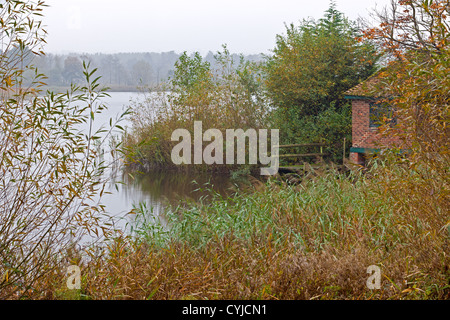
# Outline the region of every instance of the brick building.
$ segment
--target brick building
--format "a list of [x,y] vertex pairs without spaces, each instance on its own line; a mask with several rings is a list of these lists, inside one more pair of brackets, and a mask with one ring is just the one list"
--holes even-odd
[[378,102],[380,97],[373,94],[375,86],[378,81],[377,74],[358,85],[352,88],[345,93],[345,98],[351,100],[352,108],[352,146],[350,149],[350,161],[357,164],[364,165],[366,158],[383,147],[388,147],[396,144],[398,138],[392,136],[388,136],[380,134],[379,129],[381,119],[389,119],[390,122],[395,123],[391,108],[382,107]]

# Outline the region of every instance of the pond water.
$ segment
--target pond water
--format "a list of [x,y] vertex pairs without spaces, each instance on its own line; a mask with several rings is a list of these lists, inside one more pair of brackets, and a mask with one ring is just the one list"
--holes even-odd
[[[133,206],[138,206],[140,202],[145,202],[151,214],[162,217],[160,218],[164,224],[164,217],[160,215],[168,204],[176,205],[180,200],[187,199],[198,200],[210,196],[209,188],[223,195],[228,193],[232,184],[228,175],[222,174],[195,174],[187,172],[182,173],[173,171],[156,171],[143,174],[132,174],[132,177],[121,168],[111,172],[111,180],[108,184],[107,190],[111,194],[105,194],[102,198],[102,202],[108,215],[112,217],[116,227],[123,229],[133,221],[134,215],[128,214],[133,208]],[[113,118],[118,114],[123,112],[124,108],[130,104],[130,99],[134,100],[143,98],[143,94],[131,92],[111,92],[109,97],[102,100],[109,106],[108,111],[96,118],[99,124],[104,123],[109,125],[109,118]],[[126,119],[123,123],[123,127],[130,127],[130,121]]]

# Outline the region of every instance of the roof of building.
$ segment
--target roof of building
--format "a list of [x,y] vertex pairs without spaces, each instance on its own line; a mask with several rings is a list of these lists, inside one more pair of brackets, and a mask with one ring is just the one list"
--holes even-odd
[[348,90],[344,94],[345,98],[349,99],[361,97],[368,98],[376,97],[380,96],[379,92],[377,85],[380,81],[380,76],[381,70],[368,78],[364,81]]

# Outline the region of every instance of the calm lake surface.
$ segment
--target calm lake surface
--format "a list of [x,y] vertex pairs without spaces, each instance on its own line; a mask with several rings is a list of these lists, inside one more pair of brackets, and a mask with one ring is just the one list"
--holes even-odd
[[[112,217],[116,226],[122,229],[126,229],[134,221],[134,215],[128,214],[133,208],[134,205],[138,206],[140,202],[145,202],[152,215],[159,216],[169,203],[175,205],[181,200],[186,199],[192,199],[197,200],[201,197],[208,197],[210,193],[204,189],[208,187],[221,194],[227,194],[232,185],[228,175],[220,174],[201,174],[183,173],[171,171],[158,171],[145,174],[134,174],[132,178],[120,169],[111,174],[112,178],[108,186],[108,190],[112,194],[105,194],[102,198],[102,202],[106,207],[106,212]],[[110,92],[110,97],[102,100],[109,106],[109,110],[95,120],[99,124],[103,123],[108,127],[110,118],[115,118],[117,114],[122,113],[125,107],[130,105],[130,99],[141,99],[145,96],[141,93],[131,92]],[[125,120],[122,125],[130,128],[130,121]],[[164,217],[160,216],[160,217],[164,224]]]

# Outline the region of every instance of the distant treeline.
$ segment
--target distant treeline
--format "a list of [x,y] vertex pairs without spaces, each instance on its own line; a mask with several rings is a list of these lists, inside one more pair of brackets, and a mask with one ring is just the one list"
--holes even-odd
[[[181,55],[173,51],[158,53],[153,52],[137,53],[122,53],[106,54],[102,53],[90,54],[71,53],[69,54],[53,54],[49,53],[44,56],[36,56],[33,60],[33,65],[37,67],[40,73],[44,74],[49,78],[44,82],[51,87],[68,87],[72,83],[81,83],[84,78],[82,71],[82,61],[90,62],[92,68],[98,68],[97,74],[102,76],[101,83],[106,86],[108,86],[113,90],[136,90],[140,86],[154,86],[166,80],[173,75],[174,69],[174,65]],[[213,68],[215,62],[214,53],[210,51],[204,58]],[[259,54],[243,56],[245,60],[255,61],[262,60],[263,56]]]

